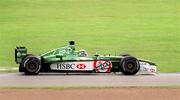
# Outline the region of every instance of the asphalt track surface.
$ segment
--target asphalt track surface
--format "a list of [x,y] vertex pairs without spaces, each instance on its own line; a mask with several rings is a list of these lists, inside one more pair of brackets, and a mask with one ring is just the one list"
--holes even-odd
[[142,75],[128,76],[120,74],[121,73],[115,74],[114,73],[108,74],[89,74],[74,73],[70,74],[62,73],[44,73],[34,76],[28,76],[24,75],[21,73],[1,73],[0,76],[0,87],[57,87],[55,86],[60,87],[127,87],[132,86],[136,87],[143,86],[180,86],[180,73],[161,73],[154,75]]

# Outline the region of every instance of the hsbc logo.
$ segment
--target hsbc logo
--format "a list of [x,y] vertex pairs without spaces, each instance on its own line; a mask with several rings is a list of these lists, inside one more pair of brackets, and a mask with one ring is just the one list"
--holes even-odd
[[50,68],[53,70],[70,70],[77,71],[75,70],[80,71],[85,71],[85,70],[89,71],[94,70],[93,64],[95,63],[92,61],[82,61],[84,62],[80,61],[78,62],[64,62],[54,63],[50,65]]
[[58,63],[57,65],[57,69],[63,69],[61,70],[66,69],[75,69],[74,66],[75,68],[75,64],[73,63]]
[[85,69],[86,67],[86,65],[84,64],[78,64],[76,67],[79,69]]

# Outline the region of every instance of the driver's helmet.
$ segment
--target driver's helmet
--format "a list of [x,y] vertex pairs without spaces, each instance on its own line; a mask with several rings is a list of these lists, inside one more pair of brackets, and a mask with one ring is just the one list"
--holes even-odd
[[87,54],[86,50],[82,49],[78,51],[78,55],[81,57],[83,57],[88,56],[88,52]]

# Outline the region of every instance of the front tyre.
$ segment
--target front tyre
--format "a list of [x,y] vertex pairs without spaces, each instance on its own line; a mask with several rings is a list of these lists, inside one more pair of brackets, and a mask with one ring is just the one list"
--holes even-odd
[[120,64],[120,70],[123,74],[128,75],[134,75],[139,71],[140,67],[139,61],[134,57],[130,56],[125,56],[125,57],[121,59]]
[[34,56],[28,56],[23,60],[22,65],[24,67],[24,71],[26,75],[35,75],[39,74],[41,67],[41,63],[40,59]]

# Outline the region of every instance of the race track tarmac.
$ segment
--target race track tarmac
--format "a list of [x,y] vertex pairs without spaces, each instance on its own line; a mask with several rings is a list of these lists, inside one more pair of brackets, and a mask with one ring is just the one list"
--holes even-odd
[[55,86],[60,87],[117,87],[142,86],[180,86],[180,73],[162,73],[154,75],[143,75],[127,76],[120,74],[112,74],[114,73],[108,74],[79,74],[75,73],[71,74],[61,73],[62,74],[56,73],[46,73],[40,74],[36,76],[26,76],[20,73],[1,73],[0,76],[0,87],[57,87]]

